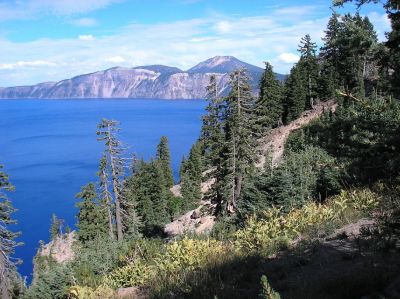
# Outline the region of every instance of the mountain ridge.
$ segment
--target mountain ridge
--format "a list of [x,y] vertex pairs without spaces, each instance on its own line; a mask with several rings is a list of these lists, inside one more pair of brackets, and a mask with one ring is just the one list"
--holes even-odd
[[[250,83],[254,93],[257,93],[258,85],[263,72],[262,68],[244,62],[232,56],[216,56],[199,63],[186,71],[170,66],[155,64],[157,65],[140,66],[129,68],[116,66],[108,69],[79,75],[56,82],[45,82],[34,85],[7,87],[0,88],[0,99],[22,99],[26,98],[49,99],[65,99],[69,98],[78,99],[105,98],[144,98],[167,99],[198,99],[206,97],[206,88],[212,75],[216,75],[220,92],[225,95],[228,91],[229,73],[238,68],[246,68],[250,79]],[[275,74],[279,80],[283,80],[285,75]]]

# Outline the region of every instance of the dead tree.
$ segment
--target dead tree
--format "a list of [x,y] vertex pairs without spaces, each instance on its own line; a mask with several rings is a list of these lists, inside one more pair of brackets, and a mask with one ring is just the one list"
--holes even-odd
[[113,120],[102,119],[101,123],[98,126],[98,130],[97,135],[99,136],[98,141],[105,141],[106,151],[106,161],[111,173],[112,191],[113,191],[115,208],[115,217],[117,233],[117,240],[120,241],[123,239],[123,234],[122,211],[121,207],[122,197],[122,178],[124,174],[124,161],[122,154],[125,150],[122,145],[122,143],[118,140],[117,135],[120,130],[118,126],[118,122]]

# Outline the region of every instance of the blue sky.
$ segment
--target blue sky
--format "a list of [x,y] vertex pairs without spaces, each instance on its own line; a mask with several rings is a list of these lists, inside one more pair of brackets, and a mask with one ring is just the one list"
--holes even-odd
[[[77,75],[117,66],[128,67],[151,64],[162,64],[179,67],[184,70],[205,59],[218,55],[231,55],[250,63],[262,66],[264,61],[270,61],[277,72],[287,73],[298,58],[296,49],[299,39],[307,33],[319,44],[331,12],[329,8],[330,1],[258,0],[75,0],[0,0],[0,86],[24,85],[48,81],[56,81]],[[361,13],[370,17],[382,41],[385,33],[390,27],[390,23],[380,5],[369,5],[362,8]],[[355,6],[350,4],[338,12],[355,12]]]

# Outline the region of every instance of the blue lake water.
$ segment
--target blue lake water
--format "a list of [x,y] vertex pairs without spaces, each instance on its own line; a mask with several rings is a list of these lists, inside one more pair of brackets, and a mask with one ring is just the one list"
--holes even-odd
[[191,146],[198,137],[206,103],[200,100],[102,100],[0,100],[0,163],[4,166],[17,190],[9,195],[18,211],[14,216],[19,222],[14,228],[22,232],[21,240],[26,244],[16,250],[16,255],[25,261],[19,268],[21,274],[29,277],[32,271],[32,259],[37,249],[39,240],[49,241],[49,226],[52,213],[64,219],[72,228],[75,224],[76,204],[75,194],[79,192],[82,185],[95,180],[98,165],[104,146],[96,140],[96,127],[102,117],[118,120],[122,129],[120,139],[131,147],[129,151],[146,160],[155,155],[155,149],[161,136],[168,136],[170,144],[173,170],[176,179],[182,156],[188,153]]

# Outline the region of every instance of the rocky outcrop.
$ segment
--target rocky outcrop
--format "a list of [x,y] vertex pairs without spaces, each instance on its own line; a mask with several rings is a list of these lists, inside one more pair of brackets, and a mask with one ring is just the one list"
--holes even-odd
[[74,252],[72,246],[75,240],[75,231],[70,233],[66,234],[57,237],[53,240],[47,244],[43,245],[38,251],[38,255],[47,257],[51,257],[52,259],[58,263],[62,263],[73,260],[74,256]]
[[35,256],[34,260],[33,275],[33,279],[32,284],[34,284],[41,272],[49,267],[49,263],[53,263],[54,262],[60,264],[68,262],[73,260],[75,256],[73,248],[73,243],[74,245],[76,235],[74,231],[58,236],[53,240],[46,244],[42,243]]
[[[286,125],[271,130],[268,135],[257,141],[259,142],[258,151],[260,153],[258,162],[256,164],[257,168],[261,169],[265,166],[267,156],[271,157],[273,166],[278,165],[282,158],[284,151],[284,145],[290,133],[318,118],[325,112],[331,111],[334,112],[337,106],[336,102],[332,100],[316,104],[312,110],[304,111],[297,119]],[[186,213],[165,226],[164,231],[170,236],[174,236],[189,232],[202,233],[211,231],[216,219],[211,212],[199,218],[193,216],[197,216],[199,211],[203,211],[205,206],[211,207],[210,202],[205,201],[201,203],[199,207]],[[201,191],[203,195],[209,190],[215,181],[215,178],[211,178],[201,184]],[[176,196],[182,196],[180,183],[174,186],[169,190]],[[210,170],[203,172],[204,177]],[[203,222],[207,223],[205,226]]]
[[186,213],[165,226],[164,231],[168,236],[172,237],[184,234],[185,233],[193,233],[200,234],[209,233],[212,229],[215,223],[215,216],[212,215],[214,214],[212,211],[216,206],[207,201],[202,201],[199,207]]
[[[230,56],[218,56],[200,63],[187,71],[183,71],[177,68],[160,65],[155,65],[130,68],[115,67],[107,70],[82,75],[58,82],[50,82],[29,86],[24,86],[0,88],[0,98],[5,99],[33,98],[38,99],[64,99],[117,98],[142,98],[165,99],[198,99],[206,97],[206,88],[209,83],[211,75],[216,75],[220,92],[225,95],[228,91],[229,73],[238,68],[246,68],[254,91],[256,94],[263,69],[246,63]],[[284,79],[283,75],[277,74],[277,78]]]

